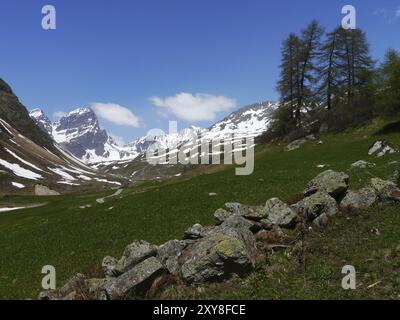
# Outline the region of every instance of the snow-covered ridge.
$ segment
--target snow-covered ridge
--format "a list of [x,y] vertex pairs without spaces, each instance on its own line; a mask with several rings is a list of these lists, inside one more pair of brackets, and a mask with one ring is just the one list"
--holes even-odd
[[144,154],[149,147],[155,145],[159,148],[172,150],[189,141],[195,136],[208,140],[222,137],[228,134],[245,137],[250,136],[255,137],[260,135],[268,129],[271,123],[273,115],[277,108],[279,103],[268,101],[247,106],[240,109],[207,129],[193,126],[182,130],[176,133],[171,133],[158,136],[145,136],[123,146],[118,145],[108,134],[105,130],[101,129],[95,113],[89,108],[78,108],[70,112],[55,123],[51,123],[40,109],[31,110],[30,117],[42,128],[46,128],[50,123],[51,129],[50,134],[59,145],[89,165],[101,164],[109,164],[115,162],[131,161]]

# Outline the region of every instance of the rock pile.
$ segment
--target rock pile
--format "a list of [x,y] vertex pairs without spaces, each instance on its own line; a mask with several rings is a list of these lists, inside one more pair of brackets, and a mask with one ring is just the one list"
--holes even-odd
[[140,292],[147,292],[158,277],[170,274],[176,276],[189,285],[223,280],[233,275],[246,275],[254,269],[256,259],[263,247],[259,242],[270,232],[284,233],[281,229],[292,228],[305,221],[319,227],[325,226],[333,216],[337,215],[340,208],[348,210],[366,208],[380,201],[400,201],[400,190],[395,182],[373,178],[368,186],[358,191],[349,191],[349,177],[345,173],[329,170],[322,173],[310,181],[303,193],[304,198],[295,204],[290,205],[277,198],[269,199],[264,206],[249,206],[238,203],[227,203],[224,209],[219,209],[213,214],[219,224],[207,227],[197,224],[187,230],[181,240],[171,240],[160,246],[156,246],[143,241],[136,241],[127,246],[121,258],[105,257],[102,262],[103,277],[99,279],[89,279],[81,274],[74,276],[59,290],[42,292],[38,299],[62,299],[66,300],[95,299],[107,300],[129,298]]

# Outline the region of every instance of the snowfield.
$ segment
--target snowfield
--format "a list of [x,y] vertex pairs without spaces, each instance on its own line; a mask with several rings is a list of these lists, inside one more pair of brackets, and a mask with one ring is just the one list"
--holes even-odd
[[23,168],[18,164],[13,164],[1,159],[0,160],[0,165],[1,165],[10,170],[17,176],[28,179],[33,180],[43,179],[43,177],[41,175],[31,171]]

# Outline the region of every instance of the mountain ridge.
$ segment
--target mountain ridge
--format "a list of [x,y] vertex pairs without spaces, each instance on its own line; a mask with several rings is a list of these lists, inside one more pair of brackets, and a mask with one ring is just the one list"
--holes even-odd
[[206,129],[194,126],[182,129],[178,132],[154,136],[145,136],[137,139],[123,146],[119,146],[106,131],[100,127],[96,114],[89,108],[76,108],[52,124],[41,109],[35,109],[31,111],[30,115],[37,125],[47,132],[51,132],[52,138],[64,148],[86,163],[91,164],[111,163],[122,161],[134,160],[144,153],[152,145],[157,144],[166,149],[174,148],[185,143],[194,135],[198,136],[202,135],[207,139],[213,139],[230,133],[239,134],[245,136],[259,136],[267,130],[272,120],[272,116],[280,103],[270,101],[266,101],[244,106]]

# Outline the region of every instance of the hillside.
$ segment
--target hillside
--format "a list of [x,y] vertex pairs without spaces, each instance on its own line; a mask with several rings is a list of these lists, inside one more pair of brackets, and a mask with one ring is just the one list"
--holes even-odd
[[100,174],[91,168],[85,165],[54,142],[48,134],[35,125],[24,106],[20,103],[17,97],[3,80],[0,80],[0,195],[24,194],[29,195],[38,194],[38,187],[41,194],[90,191],[100,191],[105,187],[111,188],[120,186],[128,180],[118,177],[111,177],[110,175]]
[[[228,167],[214,173],[204,174],[189,178],[184,175],[163,183],[149,183],[133,188],[128,188],[116,199],[110,199],[103,204],[96,203],[95,199],[103,195],[83,195],[76,197],[65,196],[46,200],[49,205],[19,211],[17,216],[11,212],[0,214],[0,249],[4,262],[0,270],[0,297],[5,298],[33,298],[40,290],[40,268],[47,263],[57,267],[58,283],[64,283],[71,275],[83,271],[94,275],[98,274],[98,264],[105,255],[118,256],[125,246],[138,238],[157,244],[180,237],[186,229],[196,223],[207,225],[214,223],[213,212],[228,202],[239,202],[254,205],[260,205],[270,198],[277,197],[292,202],[310,179],[328,168],[349,173],[351,189],[357,189],[366,185],[371,178],[376,176],[385,178],[398,168],[398,154],[377,158],[368,155],[368,150],[372,143],[383,138],[400,147],[398,132],[385,131],[376,134],[385,124],[378,121],[367,128],[349,131],[341,134],[321,136],[322,145],[312,141],[305,144],[298,150],[288,153],[283,150],[283,145],[264,146],[257,149],[255,173],[246,177],[235,176],[233,169]],[[277,299],[282,298],[319,298],[330,299],[339,297],[356,298],[390,298],[397,295],[398,289],[390,274],[385,282],[382,278],[382,268],[396,268],[395,248],[400,241],[397,229],[400,224],[399,216],[395,214],[397,206],[382,209],[374,207],[368,211],[353,215],[341,216],[323,232],[313,234],[311,241],[313,247],[305,284],[298,263],[283,253],[271,254],[267,261],[263,262],[256,273],[244,280],[235,280],[226,284],[231,290],[227,291],[225,287],[212,286],[203,288],[209,297],[224,298],[228,297]],[[341,278],[340,269],[346,263],[355,264],[363,278],[362,282],[369,285],[382,280],[372,289],[344,293],[337,281]],[[2,205],[16,205],[36,202],[38,198],[26,197],[14,197],[1,200]],[[350,169],[351,164],[361,159],[373,162],[376,166],[366,169]],[[393,250],[386,257],[385,264],[379,263],[385,249]],[[370,232],[370,227],[379,229],[381,237]],[[188,297],[202,297],[197,293],[189,292]],[[364,262],[372,258],[372,262],[367,266]],[[272,272],[264,273],[265,267]],[[346,240],[346,250],[342,249]]]

